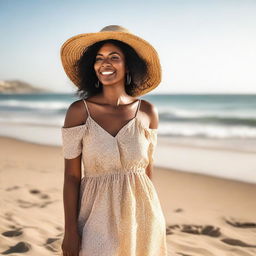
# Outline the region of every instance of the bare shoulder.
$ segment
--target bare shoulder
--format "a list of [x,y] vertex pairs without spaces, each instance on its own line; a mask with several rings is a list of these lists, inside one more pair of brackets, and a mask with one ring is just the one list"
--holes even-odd
[[144,113],[145,113],[149,120],[149,128],[153,129],[157,129],[158,128],[159,118],[158,110],[156,106],[152,103],[146,100],[142,99],[141,102],[141,108]]
[[63,128],[67,128],[76,126],[84,124],[88,116],[83,100],[78,100],[74,102],[73,102],[67,109]]

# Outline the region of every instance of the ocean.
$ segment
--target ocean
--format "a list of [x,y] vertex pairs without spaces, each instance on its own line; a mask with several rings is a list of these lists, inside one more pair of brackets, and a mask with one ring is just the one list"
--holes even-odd
[[[249,138],[256,139],[256,95],[225,95],[221,94],[215,95],[204,95],[160,94],[158,95],[150,95],[141,97],[155,104],[159,112],[159,136],[178,137],[223,138]],[[69,105],[74,101],[78,99],[73,94],[57,93],[46,93],[42,94],[0,94],[0,123],[31,125],[29,126],[37,126],[59,127],[63,124],[65,113]]]
[[[243,150],[256,153],[256,95],[219,94],[153,94],[140,97],[153,103],[157,107],[159,115],[159,121],[158,136],[170,142],[181,143],[203,146],[208,146],[220,148],[227,148],[235,150]],[[48,145],[61,145],[61,136],[60,129],[63,124],[66,111],[70,104],[78,98],[72,93],[42,93],[38,94],[0,94],[0,135],[16,138],[30,142]]]

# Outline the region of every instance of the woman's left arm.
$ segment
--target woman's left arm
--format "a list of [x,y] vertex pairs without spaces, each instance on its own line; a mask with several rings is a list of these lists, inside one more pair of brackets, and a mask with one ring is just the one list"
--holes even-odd
[[154,104],[148,102],[148,111],[147,111],[149,118],[150,122],[149,123],[149,129],[155,129],[151,131],[151,139],[154,140],[155,140],[150,146],[152,148],[148,149],[150,150],[149,154],[150,160],[148,165],[146,169],[146,173],[151,180],[152,180],[153,168],[153,160],[152,156],[154,149],[155,145],[156,146],[156,130],[158,129],[159,119],[158,110]]

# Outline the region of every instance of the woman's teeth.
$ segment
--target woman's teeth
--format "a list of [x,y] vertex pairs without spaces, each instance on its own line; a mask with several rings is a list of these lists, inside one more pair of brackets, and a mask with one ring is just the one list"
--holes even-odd
[[104,71],[106,72],[101,72],[101,74],[105,75],[109,75],[115,73],[112,71]]

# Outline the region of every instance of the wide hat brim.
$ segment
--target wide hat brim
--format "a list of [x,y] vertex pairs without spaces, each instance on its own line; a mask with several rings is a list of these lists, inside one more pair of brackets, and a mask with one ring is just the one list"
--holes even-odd
[[74,84],[79,87],[79,77],[76,70],[75,65],[82,55],[85,49],[89,46],[99,41],[110,39],[115,39],[126,43],[132,47],[137,53],[140,57],[146,61],[148,69],[148,80],[142,85],[135,89],[134,96],[140,96],[149,92],[158,86],[161,81],[162,75],[161,67],[158,55],[156,51],[153,46],[143,39],[129,32],[115,31],[102,31],[95,33],[89,33],[79,34],[70,38],[62,45],[61,50],[61,59],[63,67],[67,75]]

